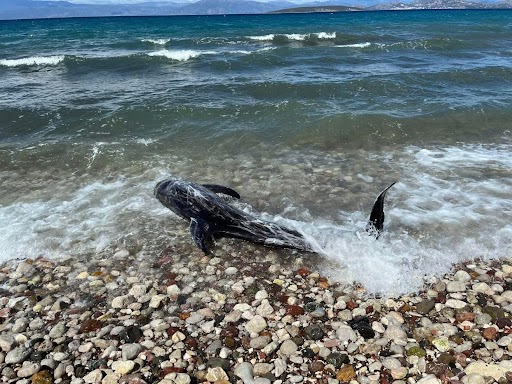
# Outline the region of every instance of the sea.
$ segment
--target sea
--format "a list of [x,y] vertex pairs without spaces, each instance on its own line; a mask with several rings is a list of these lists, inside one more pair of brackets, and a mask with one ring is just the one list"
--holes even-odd
[[[256,216],[297,229],[320,250],[318,255],[251,245],[236,239],[219,239],[212,255],[224,259],[234,257],[225,247],[236,250],[241,260],[254,261],[253,251],[275,253],[286,259],[314,260],[316,269],[336,282],[361,285],[371,295],[394,295],[417,291],[461,262],[512,257],[512,10],[424,10],[305,14],[82,18],[0,21],[0,261],[30,258],[89,258],[134,243],[138,259],[156,259],[165,248],[178,242],[194,258],[201,257],[188,235],[188,224],[161,205],[152,194],[156,182],[172,175],[196,182],[226,185],[238,191],[243,198],[234,204]],[[387,193],[385,231],[378,241],[363,231],[377,193],[393,182],[397,183]]]

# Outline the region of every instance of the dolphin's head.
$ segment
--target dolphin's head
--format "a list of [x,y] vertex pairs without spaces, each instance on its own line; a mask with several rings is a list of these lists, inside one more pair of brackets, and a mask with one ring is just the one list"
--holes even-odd
[[176,177],[170,177],[157,183],[154,189],[154,196],[165,206],[178,215],[185,218],[190,218],[184,211],[187,194],[186,186],[184,181]]

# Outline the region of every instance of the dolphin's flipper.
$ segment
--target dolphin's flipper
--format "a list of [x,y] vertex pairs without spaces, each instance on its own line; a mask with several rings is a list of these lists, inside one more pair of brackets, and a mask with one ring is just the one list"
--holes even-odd
[[210,224],[204,220],[192,218],[190,224],[190,234],[192,239],[199,248],[206,254],[208,254],[210,250],[208,249],[207,244],[212,241],[212,228]]
[[385,196],[387,192],[396,182],[394,182],[382,191],[377,198],[373,206],[366,228],[367,232],[374,235],[378,239],[383,229],[384,221],[385,217],[384,210],[384,202]]
[[233,197],[237,199],[241,199],[239,193],[232,189],[231,188],[219,185],[211,184],[203,184],[204,187],[210,190],[215,193],[218,193],[226,195]]

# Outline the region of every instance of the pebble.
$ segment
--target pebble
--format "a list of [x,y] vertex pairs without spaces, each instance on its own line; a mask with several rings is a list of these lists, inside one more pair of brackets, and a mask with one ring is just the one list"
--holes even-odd
[[294,341],[290,340],[284,340],[279,349],[279,352],[284,356],[290,356],[297,352],[298,348],[298,347]]
[[129,373],[134,369],[135,365],[135,362],[130,360],[125,360],[127,361],[119,360],[121,361],[116,361],[112,363],[112,370],[113,368],[117,374],[124,375]]
[[135,344],[125,344],[121,347],[122,353],[121,353],[123,360],[130,360],[135,359],[142,350],[142,346],[139,344],[133,343]]
[[235,367],[234,372],[235,376],[239,377],[242,381],[245,384],[253,384],[254,381],[253,368],[252,364],[248,362],[242,362],[237,366]]
[[9,351],[6,356],[4,362],[7,364],[18,364],[22,362],[29,357],[32,352],[32,349],[21,346]]
[[220,367],[215,367],[213,368],[209,368],[207,373],[206,375],[206,379],[211,382],[225,381],[229,381],[229,378],[225,371]]
[[40,364],[35,362],[31,362],[25,361],[22,366],[18,369],[17,374],[18,377],[23,378],[32,376],[40,370]]
[[101,370],[99,369],[95,369],[83,377],[84,382],[87,383],[98,383],[102,381],[103,374]]
[[248,332],[253,333],[258,333],[262,331],[267,327],[267,323],[265,319],[261,316],[256,314],[253,318],[246,323],[245,328]]

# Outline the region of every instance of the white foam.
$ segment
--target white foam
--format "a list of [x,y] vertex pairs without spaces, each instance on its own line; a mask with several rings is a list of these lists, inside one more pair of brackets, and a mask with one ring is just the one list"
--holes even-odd
[[170,42],[170,39],[166,39],[162,38],[158,39],[149,39],[145,38],[140,40],[143,42],[148,42],[157,45],[164,45]]
[[24,58],[14,59],[4,59],[0,60],[0,65],[8,67],[31,66],[36,66],[51,65],[49,66],[57,65],[65,60],[65,56],[63,55],[54,56],[36,56]]
[[336,47],[343,48],[365,48],[371,46],[371,44],[370,42],[367,42],[363,43],[348,44],[342,45],[336,45]]
[[[370,174],[369,167],[354,174],[354,183],[366,182],[375,194],[364,194],[359,205],[347,212],[339,211],[339,219],[326,220],[306,210],[313,201],[302,206],[293,203],[293,196],[282,196],[292,203],[278,216],[262,215],[266,219],[296,228],[313,244],[321,255],[319,269],[336,281],[361,283],[368,292],[373,294],[394,295],[417,291],[426,279],[446,273],[454,263],[473,258],[487,259],[512,256],[512,171],[511,146],[484,146],[458,145],[454,146],[424,148],[410,147],[404,150],[377,155],[371,161],[385,163],[400,175],[398,183],[387,194],[385,231],[378,241],[364,233],[370,207],[378,191],[375,184],[382,182],[383,173]],[[155,247],[169,242],[169,232],[175,230],[173,222],[162,229],[162,221],[168,222],[169,214],[152,195],[153,184],[164,177],[164,171],[155,170],[154,163],[145,174],[122,177],[112,181],[77,182],[71,187],[57,183],[38,183],[38,187],[22,196],[15,202],[0,207],[0,261],[19,257],[52,256],[71,256],[88,252],[97,252],[127,236],[142,237]],[[101,159],[100,142],[89,157],[91,168]],[[296,217],[299,221],[290,220],[282,217]]]
[[273,34],[266,34],[268,35],[254,36],[248,36],[247,38],[252,40],[261,41],[271,41],[274,39],[275,35]]
[[321,32],[317,34],[317,36],[319,39],[326,40],[334,39],[336,38],[336,34],[335,32],[331,33]]
[[170,50],[164,49],[158,51],[147,53],[147,55],[155,57],[164,57],[172,60],[181,61],[187,61],[191,59],[196,58],[202,55],[209,55],[218,53],[219,52],[212,51],[190,50]]
[[145,229],[137,224],[146,214],[149,221],[164,214],[151,194],[154,182],[136,182],[121,178],[111,182],[94,182],[83,187],[66,196],[59,195],[61,189],[55,190],[53,198],[26,202],[18,202],[5,206],[0,206],[0,262],[11,259],[42,256],[51,257],[65,257],[92,252],[98,252],[109,246],[115,245],[116,241],[131,234],[135,236]]
[[309,36],[314,36],[321,40],[330,40],[336,38],[336,32],[329,33],[327,32],[317,32],[319,33],[301,34],[296,33],[288,34],[271,34],[255,36],[247,36],[247,38],[252,40],[259,41],[273,41],[276,36],[285,36],[288,40],[297,41],[302,41],[306,40]]

